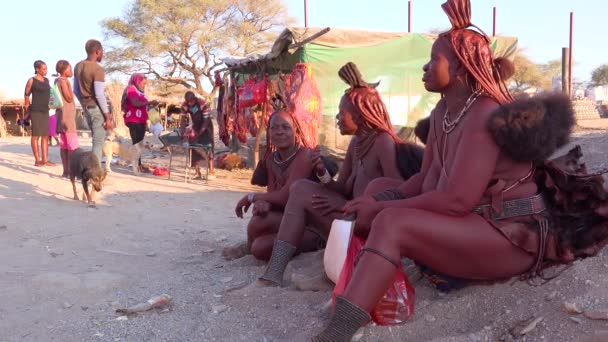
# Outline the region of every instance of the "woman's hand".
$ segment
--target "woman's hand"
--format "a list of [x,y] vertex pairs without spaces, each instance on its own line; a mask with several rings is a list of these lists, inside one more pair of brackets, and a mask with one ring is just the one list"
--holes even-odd
[[335,199],[332,201],[328,196],[324,195],[317,194],[313,194],[312,199],[312,208],[319,211],[322,216],[326,216],[334,212],[341,212],[344,207],[340,203],[336,203]]
[[311,153],[311,157],[313,168],[315,175],[320,176],[321,176],[326,172],[325,166],[321,158],[321,153],[319,148],[318,147],[314,149],[313,149]]
[[252,203],[250,202],[248,198],[250,196],[246,195],[237,203],[235,210],[236,216],[240,218],[243,218],[245,212],[246,213],[247,212]]
[[366,236],[369,232],[373,220],[382,209],[382,206],[371,196],[361,196],[347,203],[343,209],[345,216],[356,215],[354,232],[358,235],[362,236]]
[[259,216],[263,217],[267,215],[270,211],[271,209],[271,205],[269,202],[262,200],[257,200],[253,205],[252,214],[255,216]]

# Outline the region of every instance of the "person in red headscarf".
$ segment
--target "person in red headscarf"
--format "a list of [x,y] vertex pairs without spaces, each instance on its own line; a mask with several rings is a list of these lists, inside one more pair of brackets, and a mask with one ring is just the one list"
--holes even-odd
[[[148,119],[148,107],[158,105],[157,100],[149,101],[145,94],[146,80],[145,75],[141,73],[136,73],[131,76],[127,86],[124,91],[121,101],[121,107],[124,114],[124,121],[129,130],[132,142],[134,145],[144,140],[146,129],[146,123]],[[144,172],[148,171],[142,168],[141,157],[138,161],[140,172]]]
[[[451,30],[440,35],[433,45],[429,62],[424,67],[423,83],[428,91],[441,93],[442,97],[431,114],[429,131],[421,171],[396,188],[382,192],[384,184],[372,182],[366,191],[367,195],[355,199],[344,206],[346,214],[356,214],[355,233],[370,233],[357,259],[352,276],[344,292],[337,296],[334,313],[327,326],[313,341],[349,341],[359,328],[369,321],[371,312],[393,282],[402,257],[411,259],[446,280],[486,281],[499,280],[521,275],[528,277],[541,276],[543,267],[558,262],[567,262],[596,253],[608,238],[607,220],[599,215],[608,196],[596,175],[585,176],[572,183],[574,176],[565,174],[546,160],[560,146],[566,143],[574,121],[570,100],[560,95],[514,103],[502,80],[500,66],[493,58],[488,37],[482,32],[471,29],[469,0],[449,0],[442,5],[453,26]],[[559,186],[570,181],[568,192],[579,185],[579,192],[573,196]],[[556,211],[569,214],[566,219]]]

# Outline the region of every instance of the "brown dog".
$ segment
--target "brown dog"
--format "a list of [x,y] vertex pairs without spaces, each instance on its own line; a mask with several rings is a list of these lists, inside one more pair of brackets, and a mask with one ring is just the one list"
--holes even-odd
[[[76,178],[81,179],[84,192],[82,199],[84,202],[86,194],[86,199],[90,207],[95,207],[95,203],[94,198],[95,192],[100,192],[102,189],[103,182],[106,176],[106,172],[101,167],[97,157],[90,151],[86,151],[79,148],[72,152],[70,163],[70,179],[72,183],[74,195],[74,200],[79,200],[77,193],[75,182]],[[91,191],[88,189],[90,184],[92,187]]]

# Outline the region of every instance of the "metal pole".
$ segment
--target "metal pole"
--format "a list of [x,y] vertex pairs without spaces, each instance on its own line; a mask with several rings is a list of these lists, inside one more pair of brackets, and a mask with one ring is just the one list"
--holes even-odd
[[410,0],[408,2],[408,33],[411,33],[412,31],[412,1]]
[[569,95],[570,94],[569,85],[569,77],[568,73],[570,68],[569,66],[570,64],[569,57],[570,53],[569,52],[569,48],[568,48],[563,47],[562,50],[562,91],[565,95]]
[[568,75],[568,85],[569,85],[568,89],[569,91],[568,95],[572,98],[573,90],[572,76],[573,52],[573,29],[574,21],[573,12],[570,12],[570,24],[569,45],[569,54],[568,63],[569,61],[568,68],[569,66]]
[[304,0],[304,12],[305,26],[307,29],[308,25],[308,0]]
[[497,15],[497,8],[495,7],[493,7],[493,37],[497,36],[496,35],[496,31]]

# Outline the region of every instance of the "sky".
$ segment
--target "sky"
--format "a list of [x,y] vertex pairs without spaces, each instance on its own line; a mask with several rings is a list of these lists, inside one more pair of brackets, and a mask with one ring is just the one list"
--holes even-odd
[[[45,61],[49,68],[49,75],[53,73],[56,61],[65,58],[73,65],[85,57],[84,44],[89,38],[103,39],[100,23],[103,19],[121,15],[130,0],[83,1],[79,0],[0,1],[0,11],[3,15],[0,24],[2,48],[0,68],[0,98],[22,98],[26,80],[34,74],[33,63],[38,59]],[[528,56],[538,64],[561,58],[561,49],[569,45],[569,13],[574,11],[574,40],[573,59],[575,63],[573,73],[575,78],[582,81],[589,80],[592,69],[608,62],[608,48],[605,25],[608,1],[604,0],[472,0],[473,22],[488,34],[492,33],[492,9],[497,6],[497,34],[517,37]],[[407,31],[407,0],[308,0],[309,26],[351,28],[379,31]],[[423,33],[433,29],[450,27],[449,21],[439,6],[446,0],[412,0],[413,10],[412,31]],[[298,25],[304,26],[304,0],[283,0],[292,16],[296,18]]]

